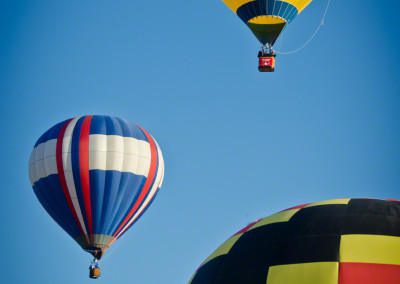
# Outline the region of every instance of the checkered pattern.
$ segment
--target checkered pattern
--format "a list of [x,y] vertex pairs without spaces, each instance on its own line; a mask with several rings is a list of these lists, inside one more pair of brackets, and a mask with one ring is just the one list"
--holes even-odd
[[190,284],[256,283],[279,284],[388,284],[400,283],[400,202],[393,200],[359,199],[336,199],[294,207],[280,212],[251,224],[231,237],[206,259],[190,280]]

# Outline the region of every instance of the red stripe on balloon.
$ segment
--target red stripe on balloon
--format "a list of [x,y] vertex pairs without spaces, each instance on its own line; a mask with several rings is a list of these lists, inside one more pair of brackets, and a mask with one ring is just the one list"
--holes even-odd
[[371,263],[340,263],[339,268],[339,284],[389,284],[400,283],[400,265],[381,264]]
[[91,114],[90,116],[86,116],[82,124],[81,129],[79,140],[79,160],[80,176],[83,196],[85,208],[86,216],[88,223],[92,244],[93,242],[93,230],[92,219],[91,202],[90,189],[89,166],[89,141],[90,127],[92,116]]
[[[139,218],[142,215],[138,215],[131,223],[131,225],[130,225],[121,231],[120,236],[134,224],[135,220]],[[150,204],[150,200],[144,208],[143,208],[142,212],[146,210],[146,209]],[[161,181],[162,181],[162,177],[161,177],[159,182],[157,186],[158,190],[159,189]],[[113,243],[116,239],[120,238],[119,237],[115,239],[114,238]],[[152,198],[153,199],[156,193],[155,193]],[[162,174],[163,176],[163,173]]]
[[72,119],[69,119],[63,126],[59,134],[58,133],[56,148],[56,158],[57,168],[58,174],[62,188],[64,194],[70,209],[79,228],[82,234],[84,236],[84,232],[82,227],[80,223],[72,202],[71,196],[70,196],[64,172],[62,157],[62,151],[63,141],[66,129]]
[[310,204],[312,203],[306,203],[308,204],[304,204],[292,207],[281,211],[280,212],[291,210],[296,209],[301,209],[305,207]]
[[[151,153],[151,160],[149,172],[146,181],[140,194],[138,199],[123,222],[118,228],[116,232],[112,235],[115,237],[127,223],[138,208],[144,199],[147,195],[153,183],[157,169],[157,166],[158,158],[156,146],[154,141],[147,131],[138,125],[142,130],[145,134],[147,138],[150,145]],[[126,229],[122,231],[123,233]]]
[[230,237],[232,237],[236,235],[244,233],[250,229],[251,227],[257,223],[262,220],[262,218],[256,221],[251,223],[239,231],[233,235]]

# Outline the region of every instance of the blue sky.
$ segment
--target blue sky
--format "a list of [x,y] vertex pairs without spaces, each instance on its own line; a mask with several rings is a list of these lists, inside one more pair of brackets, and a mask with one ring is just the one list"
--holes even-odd
[[[89,283],[88,266],[91,258],[45,213],[31,189],[28,176],[28,159],[34,144],[41,134],[55,124],[68,118],[89,114],[103,114],[121,117],[141,125],[156,138],[163,152],[166,172],[163,187],[150,208],[128,233],[108,251],[101,264],[103,276],[96,281],[102,283],[186,283],[202,261],[228,237],[252,221],[298,204],[344,197],[400,198],[400,86],[398,73],[400,38],[398,13],[400,6],[399,1],[363,1],[363,5],[349,1],[332,1],[323,27],[308,47],[292,55],[278,55],[275,74],[262,74],[257,71],[257,54],[260,45],[245,25],[220,1],[144,1],[93,1],[38,1],[0,1],[0,114],[2,161],[0,168],[2,195],[0,210],[2,220],[1,233],[0,283]],[[285,31],[275,46],[283,51],[294,50],[308,40],[321,20],[327,0],[315,0]]]

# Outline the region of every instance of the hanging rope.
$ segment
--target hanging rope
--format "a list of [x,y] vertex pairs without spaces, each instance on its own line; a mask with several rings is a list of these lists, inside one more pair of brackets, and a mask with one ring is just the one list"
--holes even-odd
[[[311,37],[304,45],[293,51],[287,52],[276,51],[277,54],[292,54],[297,52],[301,50],[307,46],[314,38],[323,24],[329,8],[331,0],[328,0],[328,2],[322,19],[319,25],[314,33]],[[281,43],[282,45],[282,41],[281,39]]]
[[101,259],[102,263],[106,262],[104,261],[106,260],[114,253],[117,247],[119,247],[120,244],[125,240],[126,234],[125,234],[120,238],[119,238],[117,243],[116,244],[111,246],[107,251],[107,253],[104,258]]

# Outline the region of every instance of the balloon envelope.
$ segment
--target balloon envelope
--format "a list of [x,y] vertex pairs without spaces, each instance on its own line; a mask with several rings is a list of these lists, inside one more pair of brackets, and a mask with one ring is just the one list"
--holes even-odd
[[29,166],[29,176],[34,191],[41,204],[53,219],[85,250],[91,253],[99,260],[109,246],[125,233],[128,228],[134,224],[150,205],[162,184],[164,172],[164,163],[161,151],[157,143],[148,132],[139,126],[120,118],[96,115],[90,115],[67,120],[56,125],[43,134],[36,143],[30,157]]
[[230,238],[206,259],[194,275],[189,283],[194,284],[250,283],[255,284],[308,284],[312,283],[325,284],[387,284],[400,283],[400,202],[392,200],[360,199],[336,199],[293,207],[257,221],[245,227]]
[[284,1],[272,0],[222,0],[251,30],[257,38],[263,45],[268,44],[273,45],[286,25],[292,22],[296,17],[312,0],[288,0]]

